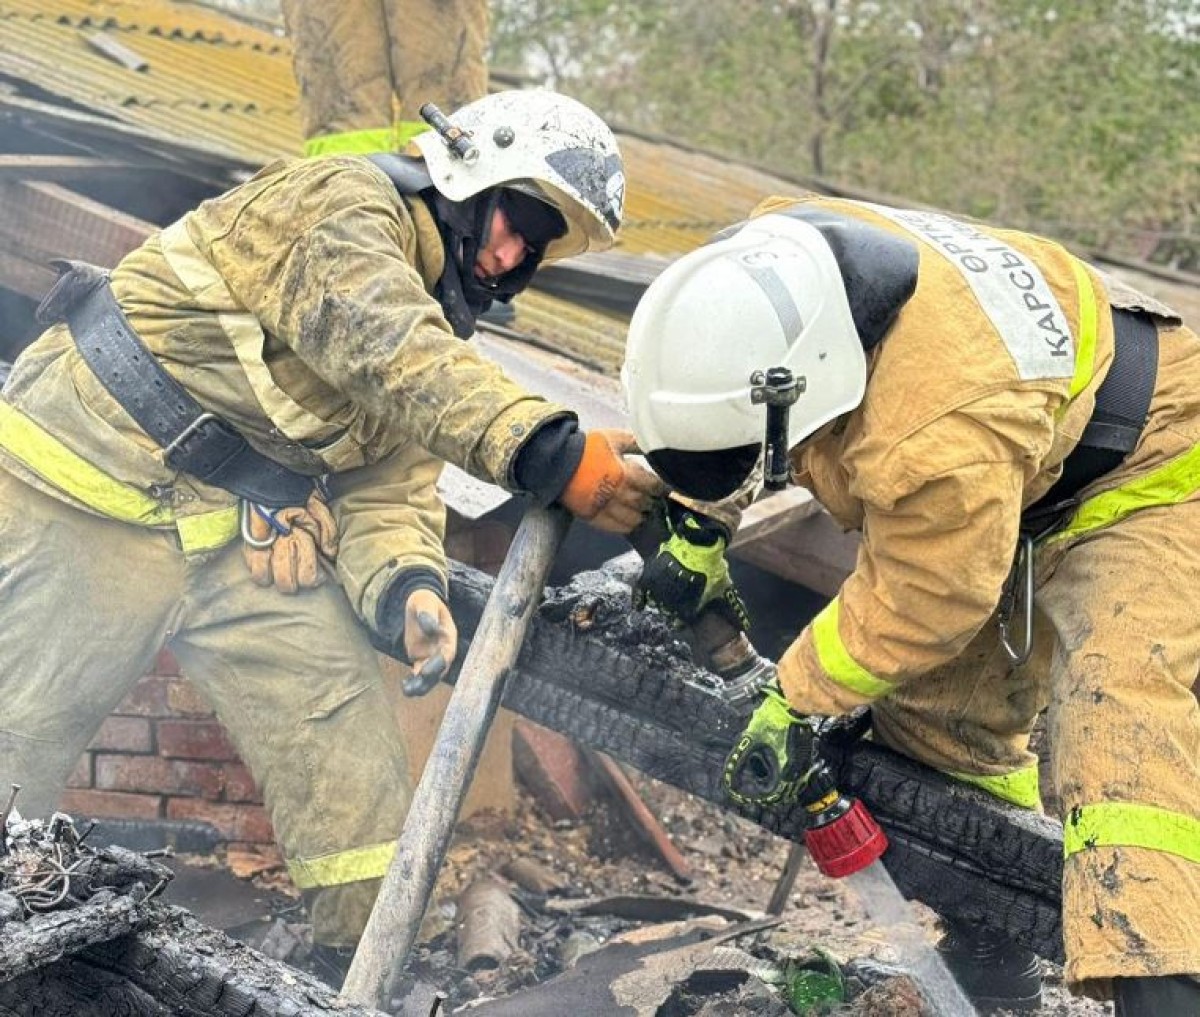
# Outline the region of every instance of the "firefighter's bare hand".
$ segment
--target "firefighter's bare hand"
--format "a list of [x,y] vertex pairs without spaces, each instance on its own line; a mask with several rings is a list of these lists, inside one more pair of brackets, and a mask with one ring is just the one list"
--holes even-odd
[[666,486],[656,475],[636,461],[626,457],[628,453],[639,452],[632,432],[614,429],[599,429],[587,432],[583,458],[559,499],[564,506],[575,515],[601,530],[619,534],[629,533],[640,524],[655,498],[665,494]]
[[405,608],[404,638],[405,652],[411,663],[412,675],[404,681],[403,690],[406,696],[423,696],[447,674],[455,658],[457,647],[457,629],[449,610],[443,600],[431,590],[418,588],[408,597]]

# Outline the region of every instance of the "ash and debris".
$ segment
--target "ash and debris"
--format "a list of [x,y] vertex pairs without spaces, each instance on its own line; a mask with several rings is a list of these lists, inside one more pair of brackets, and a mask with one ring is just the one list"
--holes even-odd
[[[659,782],[634,776],[635,786],[692,867],[693,881],[684,884],[669,874],[615,810],[599,802],[582,821],[551,821],[524,792],[514,816],[478,815],[461,824],[449,852],[393,1013],[425,1017],[439,993],[446,998],[442,1012],[469,1015],[476,1006],[527,991],[573,969],[585,957],[613,943],[688,924],[711,923],[714,936],[746,920],[761,919],[789,852],[789,843],[706,802]],[[847,885],[823,877],[806,858],[778,924],[730,943],[768,969],[832,958],[845,978],[848,1002],[833,1012],[851,1017],[920,1016],[919,989],[902,969],[884,931],[872,926],[863,907]],[[734,985],[708,977],[681,980],[659,1012],[675,1017],[774,1017],[791,1013],[780,986],[749,972]],[[495,880],[505,886],[519,911],[519,928],[513,952],[493,966],[480,962],[471,971],[460,964],[461,897],[479,879]],[[1047,963],[1045,1000],[1039,1017],[1101,1017],[1112,1012],[1107,1005],[1070,997],[1062,986],[1060,969]],[[309,971],[307,927],[275,919],[274,939],[295,946],[286,960]],[[932,942],[938,936],[937,916],[920,905],[913,905]],[[286,891],[286,878],[275,870],[253,877],[259,884]]]
[[665,615],[653,610],[637,611],[633,607],[630,577],[617,568],[592,570],[580,573],[560,587],[547,589],[543,600],[538,608],[537,617],[556,623],[568,622],[572,627],[613,645],[622,647],[637,646],[640,657],[651,662],[657,659],[667,663],[680,662],[695,663],[685,630],[671,624]]
[[727,684],[699,662],[704,657],[696,651],[694,631],[671,621],[668,616],[654,609],[641,610],[634,608],[632,586],[636,574],[625,571],[618,565],[576,574],[564,585],[548,589],[534,619],[567,625],[620,652],[636,647],[637,658],[642,667],[649,670],[657,668],[679,674],[686,683],[711,693],[720,693]]
[[94,847],[85,843],[89,830],[80,833],[69,815],[55,812],[47,821],[39,818],[25,820],[13,806],[19,788],[15,786],[6,809],[0,818],[0,925],[28,920],[36,915],[80,907],[104,892],[127,896],[139,902],[162,892],[174,873],[150,854],[138,853],[116,845]]
[[[694,877],[686,883],[668,873],[617,811],[599,800],[582,821],[552,821],[523,793],[513,816],[482,813],[461,824],[449,851],[415,951],[390,1012],[425,1017],[440,999],[443,1014],[487,1014],[489,1005],[532,992],[602,956],[606,947],[680,936],[682,930],[721,945],[709,952],[717,964],[693,972],[675,971],[659,1005],[639,1012],[685,1017],[781,1017],[791,1012],[780,973],[799,966],[818,969],[831,963],[844,980],[847,1002],[830,1012],[861,1017],[922,1014],[919,989],[900,967],[884,931],[874,927],[849,887],[824,877],[806,859],[782,915],[774,922],[763,913],[788,855],[789,843],[702,800],[655,781],[633,777],[639,793],[686,859]],[[26,821],[14,812],[8,819],[0,865],[0,925],[82,905],[99,894],[119,893],[142,899],[158,893],[174,873],[151,856],[115,846],[90,847],[67,815]],[[276,854],[232,852],[218,856],[183,856],[177,860],[198,867],[227,866],[275,902],[260,920],[235,935],[266,955],[335,982],[337,973],[317,964],[303,910]],[[463,960],[464,900],[483,883],[513,905],[482,909],[491,915],[497,947],[490,956],[486,913],[481,948]],[[1042,1017],[1102,1017],[1110,1007],[1070,996],[1062,989],[1059,969],[1049,964]],[[920,923],[932,940],[937,934],[936,916],[917,905]]]

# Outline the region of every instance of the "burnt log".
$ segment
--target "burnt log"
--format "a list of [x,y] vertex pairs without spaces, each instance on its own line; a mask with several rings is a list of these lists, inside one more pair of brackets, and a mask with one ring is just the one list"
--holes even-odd
[[[384,1017],[380,1011],[346,1002],[335,990],[313,977],[268,957],[197,921],[181,908],[146,901],[141,931],[113,937],[0,984],[0,1017],[111,1017],[115,1014],[148,1017],[243,1017]],[[62,917],[79,916],[83,908],[62,913]]]
[[[547,589],[507,687],[503,705],[584,745],[607,753],[646,774],[733,811],[792,841],[803,841],[804,815],[802,808],[740,809],[723,796],[719,780],[723,762],[752,707],[730,705],[720,697],[721,680],[693,663],[688,646],[653,612],[633,612],[627,571],[619,567],[580,574],[565,586]],[[1061,915],[1062,829],[1053,819],[1011,806],[870,741],[851,740],[828,746],[839,786],[861,799],[887,833],[891,845],[882,860],[903,893],[953,920],[1005,934],[1051,960],[1062,960]],[[492,586],[490,576],[452,561],[450,601],[464,645],[469,642]]]
[[85,905],[68,910],[36,915],[23,922],[9,922],[0,927],[0,983],[53,963],[64,956],[79,952],[90,946],[140,929],[152,920],[152,906],[143,893],[141,900],[107,891],[94,895]]
[[457,941],[458,966],[464,970],[474,972],[498,969],[518,949],[520,932],[520,908],[504,884],[489,874],[476,879],[464,890],[459,899],[459,919]]

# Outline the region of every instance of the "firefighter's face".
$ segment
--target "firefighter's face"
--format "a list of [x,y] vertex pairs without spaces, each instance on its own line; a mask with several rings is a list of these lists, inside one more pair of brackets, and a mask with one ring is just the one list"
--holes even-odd
[[476,277],[482,280],[502,276],[518,267],[532,251],[524,237],[512,227],[503,211],[497,208],[494,212],[486,245],[478,253],[474,270]]

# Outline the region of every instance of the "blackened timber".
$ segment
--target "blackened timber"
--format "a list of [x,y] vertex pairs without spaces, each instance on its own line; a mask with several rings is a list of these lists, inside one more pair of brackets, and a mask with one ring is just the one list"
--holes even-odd
[[[681,640],[653,613],[632,611],[627,576],[600,570],[579,575],[568,585],[547,590],[507,688],[504,705],[529,718],[629,764],[651,776],[738,813],[791,841],[803,840],[803,809],[738,810],[722,795],[719,778],[723,762],[750,709],[729,707],[715,692],[719,679],[693,664]],[[1061,826],[1049,818],[1011,806],[878,745],[858,739],[840,749],[833,760],[841,788],[859,796],[887,832],[891,845],[883,861],[905,896],[922,901],[946,917],[1003,933],[1052,960],[1062,959],[1060,904],[1062,865]],[[451,604],[463,641],[470,639],[491,586],[489,576],[452,561]]]
[[111,891],[102,891],[77,908],[36,915],[25,921],[9,921],[0,928],[0,983],[53,963],[63,956],[76,953],[94,944],[138,930],[151,921],[152,908],[143,894],[140,900],[130,895],[119,895]]
[[[148,900],[145,927],[125,936],[118,927],[109,931],[110,938],[6,982],[0,982],[0,1016],[5,1017],[109,1017],[117,1013],[140,1017],[257,1017],[383,1017],[383,1012],[349,1002],[316,978],[270,958],[197,921],[183,909]],[[79,916],[79,909],[61,914]]]
[[648,286],[669,263],[665,259],[611,252],[589,253],[547,265],[539,270],[532,285],[537,289],[572,302],[630,315]]

